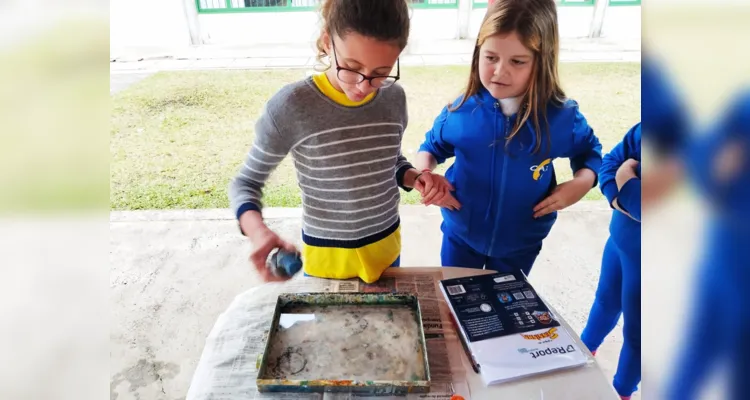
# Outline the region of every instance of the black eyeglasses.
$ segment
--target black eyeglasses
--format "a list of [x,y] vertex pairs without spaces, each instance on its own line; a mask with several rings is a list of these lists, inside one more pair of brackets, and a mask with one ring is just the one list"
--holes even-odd
[[371,86],[375,88],[384,88],[393,85],[396,81],[400,79],[400,66],[399,59],[397,59],[397,76],[367,76],[359,72],[341,67],[338,64],[333,36],[331,34],[331,39],[332,47],[337,74],[337,77],[341,82],[349,84],[358,84],[364,81],[368,81]]

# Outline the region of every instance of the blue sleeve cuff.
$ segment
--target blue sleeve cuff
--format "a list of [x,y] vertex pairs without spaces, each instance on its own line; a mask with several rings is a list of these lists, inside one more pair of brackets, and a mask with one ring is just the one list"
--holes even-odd
[[437,163],[437,164],[441,164],[445,162],[447,158],[439,151],[436,150],[432,145],[427,142],[424,142],[420,147],[418,151],[419,152],[425,152],[431,154],[435,159]]
[[404,184],[404,180],[405,174],[409,169],[413,169],[415,167],[411,166],[413,165],[407,164],[398,169],[396,173],[396,178],[398,186],[402,189],[407,192],[411,192],[412,188],[406,187]]
[[594,172],[595,178],[592,188],[598,187],[599,181],[599,172],[601,168],[602,162],[601,157],[590,157],[585,160],[581,161],[574,159],[571,160],[571,167],[574,176],[579,170],[585,168],[589,169]]
[[246,236],[246,234],[242,229],[241,225],[239,224],[239,220],[241,215],[248,211],[256,211],[261,212],[261,210],[259,206],[253,203],[248,202],[241,205],[238,209],[236,215],[238,222],[238,228],[243,236]]
[[245,213],[247,211],[256,211],[261,212],[261,210],[259,206],[253,203],[248,202],[241,205],[238,209],[236,215],[237,220],[239,220],[241,215]]
[[621,188],[617,197],[619,206],[634,218],[640,221],[641,215],[640,216],[641,208],[641,183],[639,178],[632,178]]
[[613,180],[611,180],[602,185],[601,190],[603,194],[607,200],[610,207],[614,209],[612,205],[613,202],[618,195],[617,183]]

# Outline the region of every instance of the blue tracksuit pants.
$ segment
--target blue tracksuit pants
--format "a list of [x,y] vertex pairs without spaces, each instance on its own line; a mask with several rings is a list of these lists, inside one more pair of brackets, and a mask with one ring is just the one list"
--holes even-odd
[[449,267],[458,267],[494,270],[498,272],[510,272],[521,271],[528,276],[533,265],[542,247],[541,243],[518,253],[503,257],[490,257],[476,251],[462,240],[452,235],[444,233],[441,250],[441,265]]
[[692,291],[692,301],[686,314],[686,325],[682,330],[685,339],[679,346],[670,381],[667,386],[664,398],[668,400],[688,400],[697,399],[709,377],[723,364],[728,399],[746,399],[748,394],[750,363],[750,342],[750,297],[747,286],[750,281],[750,253],[748,249],[748,218],[735,218],[736,224],[744,227],[735,230],[718,224],[709,227],[707,248],[699,267],[696,286]]
[[607,336],[615,327],[622,314],[624,320],[623,333],[624,341],[620,354],[618,365],[613,384],[619,395],[628,397],[636,390],[641,378],[641,263],[640,252],[627,252],[620,249],[610,236],[604,249],[601,272],[594,302],[585,328],[581,336],[583,343],[592,351],[597,350]]

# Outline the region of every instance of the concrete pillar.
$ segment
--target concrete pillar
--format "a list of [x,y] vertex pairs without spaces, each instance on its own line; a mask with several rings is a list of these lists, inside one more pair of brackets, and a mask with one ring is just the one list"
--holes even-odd
[[458,13],[457,17],[458,19],[457,24],[458,30],[457,35],[457,39],[466,39],[469,35],[469,30],[472,7],[473,0],[458,0]]
[[201,39],[199,19],[198,18],[198,12],[196,2],[195,0],[177,0],[181,1],[184,14],[189,33],[191,45],[199,45],[203,44]]
[[609,0],[596,0],[595,2],[594,9],[589,32],[589,38],[600,38],[604,21],[605,13],[608,6]]

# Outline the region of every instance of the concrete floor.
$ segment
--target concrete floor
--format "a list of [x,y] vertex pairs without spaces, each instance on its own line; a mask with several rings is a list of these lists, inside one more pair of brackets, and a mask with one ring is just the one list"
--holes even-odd
[[[218,315],[226,309],[235,296],[259,283],[247,260],[251,245],[239,233],[236,222],[228,210],[114,212],[110,213],[110,288],[112,316],[110,366],[111,400],[141,399],[168,400],[184,399],[206,338]],[[561,213],[531,274],[531,279],[540,292],[560,311],[577,333],[583,328],[595,291],[603,246],[607,238],[610,211],[604,202],[583,202]],[[438,266],[441,239],[439,209],[405,205],[402,209],[403,266]],[[283,236],[299,242],[300,222],[298,209],[272,209],[265,212],[269,225]],[[613,375],[622,341],[621,329],[615,329],[596,357],[609,378]]]
[[126,89],[132,85],[140,81],[153,74],[154,73],[148,72],[144,73],[122,74],[110,74],[110,95],[115,94]]

